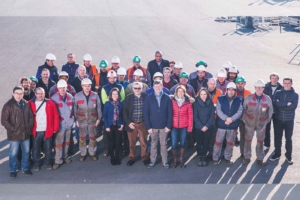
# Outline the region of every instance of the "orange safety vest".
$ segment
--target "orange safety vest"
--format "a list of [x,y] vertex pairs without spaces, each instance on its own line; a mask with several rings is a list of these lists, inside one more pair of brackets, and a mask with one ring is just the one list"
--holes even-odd
[[[133,67],[128,68],[127,73],[128,71],[127,76],[128,79],[127,79],[129,82],[130,78],[133,78],[134,69],[134,65]],[[147,74],[147,69],[141,66],[137,69],[141,69],[143,72],[145,78],[148,79]]]
[[[220,89],[216,88],[216,92],[212,100],[213,101],[215,110],[216,110],[216,106],[218,99],[218,97],[222,96],[222,91]],[[217,115],[215,111],[215,118],[217,118]]]
[[[244,89],[244,95],[243,93],[244,99],[249,95],[251,94],[251,91],[249,90]],[[240,96],[238,94],[238,90],[237,92],[237,96]]]
[[93,78],[95,81],[95,92],[99,93],[98,92],[98,90],[100,87],[100,73],[96,73],[93,77]]
[[91,65],[92,75],[92,77],[96,75],[98,73],[96,65]]

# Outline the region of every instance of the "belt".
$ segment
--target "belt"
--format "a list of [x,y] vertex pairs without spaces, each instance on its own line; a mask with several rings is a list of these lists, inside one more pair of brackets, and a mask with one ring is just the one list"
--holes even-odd
[[143,121],[141,122],[133,122],[136,124],[140,124],[145,122]]

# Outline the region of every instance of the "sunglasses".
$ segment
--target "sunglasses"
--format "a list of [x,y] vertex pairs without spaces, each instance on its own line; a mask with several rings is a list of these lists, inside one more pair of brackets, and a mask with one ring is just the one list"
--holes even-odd
[[159,85],[163,83],[160,81],[154,81],[154,85],[160,84]]
[[141,90],[141,88],[132,88],[135,90]]

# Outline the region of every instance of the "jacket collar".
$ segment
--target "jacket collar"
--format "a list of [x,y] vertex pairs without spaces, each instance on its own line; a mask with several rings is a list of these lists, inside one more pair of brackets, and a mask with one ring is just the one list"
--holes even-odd
[[[262,94],[262,101],[266,101],[266,99],[265,94]],[[255,102],[257,98],[256,96],[257,96],[254,92],[253,99]]]

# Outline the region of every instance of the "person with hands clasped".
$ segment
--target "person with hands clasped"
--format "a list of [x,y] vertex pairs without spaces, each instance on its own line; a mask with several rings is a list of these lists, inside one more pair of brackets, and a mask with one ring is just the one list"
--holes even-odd
[[123,102],[119,101],[121,100],[120,93],[118,88],[113,88],[110,92],[109,97],[109,101],[107,101],[104,105],[103,118],[106,132],[109,139],[109,150],[111,158],[111,164],[114,165],[120,165],[121,163],[119,158],[120,150],[122,142],[122,131],[124,126],[123,119]]

